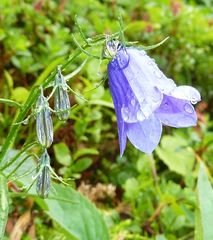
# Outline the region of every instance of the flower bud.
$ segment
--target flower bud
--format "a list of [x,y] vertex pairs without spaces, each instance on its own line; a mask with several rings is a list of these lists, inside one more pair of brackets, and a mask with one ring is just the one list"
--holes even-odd
[[46,149],[45,150],[40,159],[40,162],[38,172],[40,171],[40,174],[38,175],[37,182],[36,190],[38,195],[43,198],[47,198],[49,193],[50,187],[50,169],[49,171],[50,163],[50,158]]
[[56,76],[55,80],[55,84],[56,88],[54,94],[54,109],[56,112],[57,117],[61,120],[67,120],[70,114],[70,103],[69,96],[67,90],[67,86],[66,81],[61,73],[60,68],[58,68],[58,73]]
[[39,142],[42,146],[47,148],[48,147],[52,144],[53,140],[53,126],[49,104],[46,97],[42,94],[44,93],[42,91],[41,94],[38,99],[36,105],[37,112],[36,119],[36,125],[37,137]]

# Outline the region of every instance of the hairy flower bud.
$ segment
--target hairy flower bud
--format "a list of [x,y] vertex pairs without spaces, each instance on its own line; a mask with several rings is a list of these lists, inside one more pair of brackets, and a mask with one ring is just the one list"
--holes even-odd
[[54,109],[56,112],[57,117],[61,120],[67,120],[70,114],[70,103],[69,96],[67,90],[67,86],[66,81],[61,73],[60,68],[58,68],[58,74],[56,75],[55,82],[55,86],[56,88],[54,94]]
[[38,195],[43,198],[47,198],[49,193],[50,187],[50,169],[49,171],[50,163],[50,158],[46,149],[45,150],[40,159],[39,167],[38,172],[39,174],[37,179],[37,183],[36,190]]
[[38,99],[36,105],[36,125],[37,137],[40,144],[44,147],[48,147],[52,144],[53,140],[53,126],[49,104],[46,97],[43,95],[43,91],[41,91],[41,94]]

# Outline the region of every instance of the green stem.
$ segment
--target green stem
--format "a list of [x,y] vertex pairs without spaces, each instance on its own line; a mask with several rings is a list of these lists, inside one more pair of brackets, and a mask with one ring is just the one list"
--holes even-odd
[[9,179],[17,170],[28,158],[33,157],[34,157],[34,154],[31,154],[29,155],[22,159],[22,160],[11,172],[7,175],[7,179]]
[[21,108],[22,107],[20,103],[19,105],[19,103],[9,99],[1,98],[0,99],[0,103],[3,103],[13,107],[16,107]]
[[27,150],[28,150],[34,146],[36,143],[37,145],[37,142],[33,142],[23,147],[22,148],[11,160],[11,161],[8,162],[0,168],[0,171],[2,171],[12,165],[17,159],[18,158]]
[[[19,110],[14,121],[14,123],[23,121],[24,118],[28,112],[31,108],[35,101],[39,95],[39,88],[37,87],[33,87],[26,102],[22,108],[23,109]],[[12,147],[13,144],[18,133],[20,127],[20,123],[19,125],[12,124],[7,138],[3,146],[2,147],[0,155],[0,163],[2,162],[10,147]]]

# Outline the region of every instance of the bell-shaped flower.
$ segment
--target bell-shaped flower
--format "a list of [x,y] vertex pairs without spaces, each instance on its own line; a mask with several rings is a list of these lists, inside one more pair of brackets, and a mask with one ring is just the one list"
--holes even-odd
[[122,156],[126,146],[127,137],[135,147],[143,152],[150,154],[155,149],[159,142],[162,132],[162,125],[165,125],[177,128],[181,128],[195,126],[197,122],[197,117],[193,106],[191,105],[200,101],[200,94],[195,88],[188,86],[176,86],[173,80],[166,77],[156,64],[155,61],[148,56],[145,51],[132,47],[125,47],[110,42],[107,47],[110,51],[115,53],[114,56],[108,65],[108,69],[109,85],[114,104],[117,119],[120,149],[120,155]]

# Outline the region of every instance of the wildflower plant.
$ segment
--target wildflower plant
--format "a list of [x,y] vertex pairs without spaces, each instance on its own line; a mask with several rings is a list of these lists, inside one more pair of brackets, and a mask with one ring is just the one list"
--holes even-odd
[[[16,164],[16,161],[20,154],[10,159],[6,157],[13,145],[20,128],[21,123],[25,122],[26,116],[31,109],[35,108],[29,116],[35,116],[36,120],[37,143],[33,143],[40,148],[42,153],[38,161],[37,173],[32,179],[37,181],[36,189],[39,196],[43,198],[47,198],[51,187],[51,176],[64,183],[62,179],[56,175],[50,165],[50,158],[48,154],[48,149],[51,145],[54,138],[52,118],[53,113],[57,116],[59,120],[65,121],[69,118],[71,106],[68,93],[69,91],[84,100],[86,99],[80,94],[72,90],[67,83],[67,79],[78,73],[83,67],[87,59],[93,58],[100,59],[100,65],[103,59],[109,60],[108,67],[109,86],[113,101],[117,118],[120,149],[120,155],[123,155],[126,145],[127,137],[135,147],[143,152],[150,154],[156,147],[159,143],[162,132],[162,125],[172,126],[177,128],[184,127],[188,127],[196,125],[197,117],[192,105],[200,100],[200,95],[198,91],[192,87],[186,86],[177,87],[173,80],[167,78],[152,59],[146,54],[145,50],[151,49],[157,47],[162,44],[165,40],[155,45],[147,47],[130,46],[131,43],[125,43],[123,32],[122,22],[120,21],[121,30],[113,35],[101,35],[87,39],[84,35],[79,25],[77,26],[84,43],[82,47],[73,34],[73,40],[77,48],[68,59],[66,62],[56,69],[45,79],[39,84],[33,87],[26,102],[21,106],[14,101],[6,99],[2,102],[18,107],[18,112],[3,146],[0,155],[0,167],[4,180],[11,176],[11,173],[7,175],[4,172],[9,165]],[[85,61],[75,70],[67,76],[63,76],[62,72],[66,67],[74,62],[81,54],[86,55]],[[103,46],[104,50],[98,55],[93,54],[92,49],[97,46]],[[53,95],[54,99],[54,109],[51,109],[48,102]],[[50,95],[46,97],[44,93],[46,89],[52,87]],[[31,144],[25,146],[23,152],[28,152],[32,146]],[[100,239],[104,240],[109,238],[106,232]],[[2,191],[2,194],[6,195],[8,191]]]

